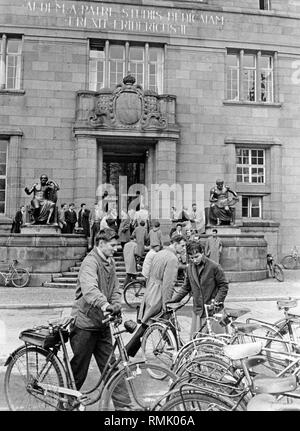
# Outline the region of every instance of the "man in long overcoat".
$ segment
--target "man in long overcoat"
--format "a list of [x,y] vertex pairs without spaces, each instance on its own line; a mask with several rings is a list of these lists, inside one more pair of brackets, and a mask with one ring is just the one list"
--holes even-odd
[[122,209],[121,216],[121,222],[120,224],[118,233],[120,242],[123,250],[125,245],[130,239],[130,219],[127,213],[123,210]]
[[81,204],[81,209],[78,214],[78,227],[81,227],[83,230],[83,234],[88,238],[90,235],[90,226],[91,214],[90,210],[86,208],[86,204],[84,203]]
[[123,284],[124,288],[129,282],[136,278],[137,272],[136,256],[137,254],[137,245],[135,237],[132,236],[130,241],[125,244],[123,252],[124,259],[126,271],[126,277]]
[[130,356],[135,356],[141,344],[141,338],[147,327],[147,323],[149,319],[161,311],[166,309],[166,303],[171,300],[173,293],[178,271],[178,256],[182,251],[186,244],[184,238],[181,236],[174,236],[171,240],[171,245],[160,251],[154,256],[150,269],[150,273],[147,282],[144,296],[139,310],[138,319],[142,324],[126,346],[126,350]]
[[137,244],[137,255],[141,258],[143,258],[145,249],[145,244],[147,240],[148,236],[147,231],[144,220],[141,220],[140,225],[136,227],[134,231],[133,230],[133,234],[136,238]]

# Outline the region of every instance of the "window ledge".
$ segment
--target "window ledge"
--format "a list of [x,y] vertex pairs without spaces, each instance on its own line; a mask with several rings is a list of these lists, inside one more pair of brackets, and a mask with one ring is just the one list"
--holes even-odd
[[242,221],[242,227],[278,227],[281,225],[279,224],[281,223],[270,220],[256,219],[247,218],[243,218]]
[[21,89],[16,90],[14,89],[0,89],[0,96],[1,94],[10,95],[23,95],[25,94],[25,90]]
[[230,101],[224,100],[223,103],[223,105],[227,105],[232,106],[236,105],[241,106],[241,105],[255,107],[265,107],[280,108],[282,107],[282,103],[272,102],[273,103],[265,102],[259,102],[241,101]]

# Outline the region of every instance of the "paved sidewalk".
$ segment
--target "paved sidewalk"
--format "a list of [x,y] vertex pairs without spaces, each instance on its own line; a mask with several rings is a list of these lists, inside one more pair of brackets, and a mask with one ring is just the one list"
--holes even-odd
[[[284,270],[285,281],[281,283],[274,279],[268,279],[254,282],[230,283],[230,286],[226,302],[238,302],[242,301],[246,302],[261,301],[273,301],[279,298],[289,297],[300,298],[300,270]],[[70,307],[74,298],[74,288],[66,289],[60,289],[40,287],[27,287],[23,289],[19,289],[11,287],[0,287],[0,309],[17,308],[26,308],[65,307]]]

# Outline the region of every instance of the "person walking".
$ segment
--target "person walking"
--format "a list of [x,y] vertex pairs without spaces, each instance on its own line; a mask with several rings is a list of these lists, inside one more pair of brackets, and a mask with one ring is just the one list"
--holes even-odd
[[75,231],[74,230],[77,220],[77,215],[75,209],[74,210],[75,205],[74,203],[70,203],[69,205],[69,209],[66,211],[65,212],[66,230],[66,233],[71,234]]
[[[115,250],[118,244],[116,233],[112,230],[107,230],[99,233],[96,238],[96,245],[92,251],[86,256],[81,265],[78,278],[75,294],[75,300],[72,307],[71,316],[74,317],[74,322],[71,326],[70,335],[70,342],[73,353],[71,364],[77,390],[80,390],[86,378],[88,371],[92,355],[93,355],[101,372],[102,372],[113,349],[112,342],[112,336],[109,324],[103,324],[104,315],[105,311],[117,316],[121,311],[121,293],[115,267],[113,256]],[[129,403],[129,397],[125,384],[120,384],[117,391],[114,392],[113,399],[116,409],[120,409]]]
[[90,235],[90,226],[91,214],[90,210],[86,208],[86,204],[84,203],[81,204],[81,209],[78,214],[78,227],[82,228],[83,229],[83,233],[87,239]]
[[160,249],[160,246],[158,245],[153,245],[148,252],[145,257],[143,264],[141,274],[142,272],[143,277],[147,280],[149,277],[151,265],[154,257]]
[[220,265],[205,256],[203,247],[197,240],[187,245],[187,252],[190,259],[190,263],[187,267],[185,280],[178,292],[174,294],[170,302],[171,303],[179,301],[188,294],[192,293],[193,297],[193,304],[192,321],[190,333],[190,338],[192,339],[194,335],[204,324],[206,320],[204,304],[210,304],[213,300],[217,303],[223,303],[228,293],[228,282]]
[[145,226],[145,221],[141,219],[139,226],[138,226],[134,229],[133,234],[136,238],[137,246],[137,256],[139,257],[139,261],[141,261],[144,255],[145,249],[145,244],[147,240],[148,235],[147,234],[147,230]]
[[160,251],[155,255],[152,261],[144,295],[141,304],[138,315],[138,320],[141,324],[131,339],[126,345],[126,349],[129,356],[135,356],[141,345],[141,338],[147,328],[147,323],[151,317],[166,309],[167,302],[171,300],[173,293],[178,271],[178,254],[180,254],[185,246],[185,240],[181,235],[175,236],[171,239],[171,245]]
[[21,233],[21,226],[22,226],[24,222],[25,210],[25,206],[22,205],[18,211],[16,211],[15,218],[14,216],[11,228],[11,233]]
[[123,250],[125,245],[130,239],[130,219],[126,211],[122,210],[121,213],[121,220],[118,233],[120,242]]
[[155,221],[154,223],[154,227],[150,230],[149,235],[150,247],[159,246],[159,249],[162,249],[163,247],[162,233],[160,229],[160,223],[159,221]]
[[123,251],[124,261],[125,263],[126,275],[123,286],[125,288],[126,285],[134,279],[135,279],[138,273],[137,270],[136,258],[137,254],[137,247],[136,238],[132,235],[131,234],[130,241],[125,244]]
[[193,230],[197,232],[195,233],[201,234],[205,234],[205,220],[204,211],[200,211],[197,209],[197,205],[198,204],[194,203],[192,205],[192,210],[190,214],[190,220],[192,227]]
[[220,262],[220,258],[223,246],[222,242],[218,236],[218,230],[214,228],[212,231],[212,236],[208,238],[205,244],[205,255],[211,259],[212,260],[219,264]]
[[65,218],[65,212],[67,211],[67,207],[68,208],[66,203],[62,203],[64,204],[61,204],[61,208],[58,212],[58,223],[61,230],[62,235],[63,234],[67,233],[67,224]]

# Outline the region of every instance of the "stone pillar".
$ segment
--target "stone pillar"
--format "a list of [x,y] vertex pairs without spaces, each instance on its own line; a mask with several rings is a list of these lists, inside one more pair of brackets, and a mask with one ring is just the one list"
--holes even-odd
[[92,208],[95,202],[97,182],[97,145],[96,138],[94,137],[79,135],[76,140],[75,157],[75,169],[74,180],[75,178],[74,197],[75,204],[78,208],[82,202],[86,203],[87,207]]
[[156,169],[155,176],[155,184],[152,185],[151,190],[151,211],[154,217],[160,220],[161,224],[161,228],[164,234],[168,234],[171,225],[170,220],[170,212],[172,193],[176,192],[176,140],[158,140],[155,150],[155,165]]

